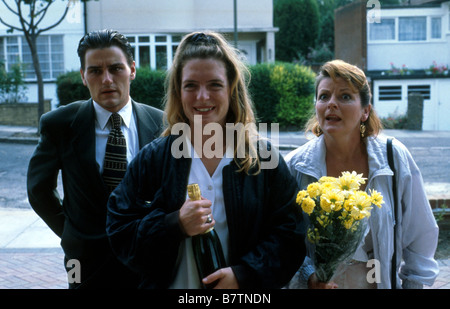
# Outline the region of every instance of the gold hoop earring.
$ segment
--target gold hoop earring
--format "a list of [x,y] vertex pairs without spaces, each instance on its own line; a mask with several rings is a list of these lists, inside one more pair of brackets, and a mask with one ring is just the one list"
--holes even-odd
[[365,130],[366,132],[366,127],[364,123],[361,123],[360,128],[361,138],[364,138]]

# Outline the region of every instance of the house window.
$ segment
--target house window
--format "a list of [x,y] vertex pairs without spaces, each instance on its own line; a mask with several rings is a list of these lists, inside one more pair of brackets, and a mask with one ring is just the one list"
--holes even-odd
[[399,41],[426,41],[426,17],[399,17]]
[[19,37],[6,37],[6,67],[7,71],[11,70],[12,66],[15,64],[20,62],[19,41]]
[[380,23],[371,23],[370,26],[370,40],[395,40],[395,19],[393,18],[382,18]]
[[434,39],[441,39],[441,18],[439,17],[434,17],[432,18],[431,19],[431,38]]
[[181,36],[171,35],[129,35],[127,37],[132,47],[137,67],[149,67],[153,69],[164,70],[170,67],[176,48],[181,40]]
[[137,59],[139,59],[139,66],[145,67],[150,66],[150,58],[151,60],[150,53],[150,46],[139,46],[138,48],[138,52]]
[[370,23],[368,29],[368,35],[369,41],[375,42],[380,41],[397,41],[401,42],[410,41],[422,41],[442,39],[442,16],[437,17],[415,16],[413,17],[396,17],[382,18],[380,23]]
[[408,88],[408,95],[413,92],[422,94],[423,98],[429,100],[431,96],[430,97],[431,92],[430,89],[430,85],[409,85]]
[[400,85],[398,86],[379,86],[378,91],[378,100],[380,101],[384,101],[401,100],[402,96],[402,89]]
[[[42,73],[44,79],[56,79],[56,77],[64,72],[64,60],[63,41],[62,36],[38,36],[36,45]],[[22,37],[22,61],[24,65],[24,77],[27,79],[35,79],[36,77],[33,65],[31,52],[25,39]]]
[[[45,80],[54,80],[60,74],[64,72],[64,61],[63,40],[62,36],[57,35],[53,36],[39,36],[37,40],[36,46],[41,68],[41,71]],[[25,38],[16,36],[0,38],[0,47],[5,54],[2,58],[6,60],[6,67],[9,71],[13,65],[17,63],[22,63],[24,67],[23,71],[25,80],[35,80],[36,76],[33,65],[31,52]]]

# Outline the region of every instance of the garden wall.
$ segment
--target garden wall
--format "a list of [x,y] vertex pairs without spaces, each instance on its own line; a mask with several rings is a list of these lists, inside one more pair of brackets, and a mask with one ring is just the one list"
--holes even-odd
[[[0,103],[0,125],[30,126],[38,127],[38,103]],[[51,107],[51,100],[45,100],[44,105],[44,113],[50,111]]]

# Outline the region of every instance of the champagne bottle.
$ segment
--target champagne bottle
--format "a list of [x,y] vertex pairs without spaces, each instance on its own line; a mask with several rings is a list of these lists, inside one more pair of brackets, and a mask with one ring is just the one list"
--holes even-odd
[[[212,288],[218,283],[214,282],[207,285],[203,284],[202,279],[219,269],[226,267],[225,260],[220,240],[218,235],[213,226],[204,233],[192,237],[192,246],[197,268],[201,286],[208,289]],[[189,198],[192,200],[201,200],[201,193],[198,184],[192,184],[187,187]]]

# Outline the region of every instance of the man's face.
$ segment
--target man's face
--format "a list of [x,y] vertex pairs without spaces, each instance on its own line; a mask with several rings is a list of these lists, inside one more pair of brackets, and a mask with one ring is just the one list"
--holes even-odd
[[135,79],[136,72],[135,63],[133,62],[130,68],[128,64],[124,53],[119,47],[113,46],[108,48],[96,49],[88,49],[85,55],[85,67],[80,70],[81,75],[84,85],[87,86],[94,101],[107,110],[113,112],[117,112],[128,102],[130,93],[130,82]]

